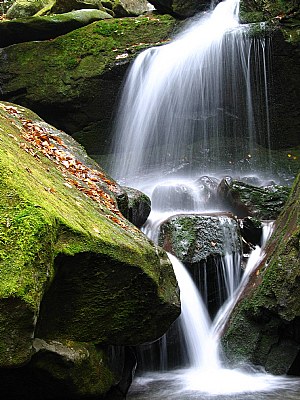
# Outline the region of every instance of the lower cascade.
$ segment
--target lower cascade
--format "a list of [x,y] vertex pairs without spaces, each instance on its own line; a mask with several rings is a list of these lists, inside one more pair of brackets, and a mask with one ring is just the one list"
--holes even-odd
[[[224,210],[218,201],[216,189],[221,178],[228,175],[256,179],[266,179],[261,173],[273,174],[268,150],[261,156],[256,147],[256,142],[268,145],[270,132],[268,124],[266,50],[264,39],[252,39],[248,28],[238,23],[239,0],[224,0],[211,12],[197,18],[169,44],[145,51],[139,55],[132,66],[125,84],[115,128],[114,159],[111,172],[120,182],[143,191],[151,198],[152,211],[143,228],[144,233],[167,250],[179,285],[182,308],[181,315],[167,334],[154,344],[142,346],[138,353],[138,374],[129,393],[129,399],[225,399],[299,399],[300,383],[297,379],[267,374],[262,368],[245,365],[228,366],[221,347],[220,338],[231,312],[251,274],[264,253],[263,247],[271,231],[271,223],[264,223],[262,238],[250,253],[246,263],[242,258],[242,244],[237,232],[236,217]],[[202,248],[196,249],[193,255],[189,254],[187,243],[190,239],[184,231],[185,224],[196,224],[203,233]],[[177,230],[179,240],[170,241],[172,233],[170,226]],[[199,276],[192,276],[190,265],[198,265]],[[207,270],[215,270],[212,285]],[[210,237],[208,226],[214,226],[214,236]],[[215,256],[212,261],[209,256],[212,248]],[[212,302],[211,291],[216,299]]]

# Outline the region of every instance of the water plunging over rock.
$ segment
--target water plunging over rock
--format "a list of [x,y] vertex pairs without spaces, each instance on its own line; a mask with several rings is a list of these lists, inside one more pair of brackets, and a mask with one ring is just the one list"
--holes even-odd
[[[287,381],[264,374],[245,374],[243,370],[225,370],[219,347],[219,339],[228,321],[228,317],[256,264],[263,254],[258,246],[252,252],[243,275],[241,271],[241,248],[238,225],[234,218],[211,214],[204,216],[198,214],[204,208],[219,209],[221,202],[215,201],[216,186],[215,177],[228,171],[234,174],[247,174],[258,158],[256,142],[270,144],[269,116],[267,106],[266,58],[264,42],[250,40],[247,29],[240,28],[237,17],[239,1],[226,0],[167,45],[141,53],[133,65],[126,82],[116,125],[114,174],[121,180],[145,189],[152,199],[153,210],[143,230],[154,240],[159,240],[162,245],[185,262],[189,268],[194,267],[209,269],[211,265],[199,265],[215,255],[221,259],[216,269],[223,273],[223,278],[217,278],[224,292],[219,301],[219,310],[214,309],[210,314],[214,317],[213,323],[209,318],[207,308],[187,271],[174,256],[170,255],[181,293],[182,314],[179,320],[180,329],[175,325],[155,346],[161,350],[153,365],[148,345],[140,360],[146,360],[147,368],[154,369],[159,363],[162,368],[185,366],[187,370],[175,372],[181,392],[195,391],[200,393],[219,394],[265,391],[287,385]],[[171,337],[171,348],[175,344],[177,334],[182,341],[178,357],[169,364],[168,342]],[[258,76],[263,77],[259,82],[264,89],[260,94],[260,101],[254,104],[251,89]],[[252,68],[251,58],[253,54],[258,66],[264,71],[262,75]],[[197,180],[200,174],[209,172],[214,178]],[[256,117],[260,106],[264,111],[262,120]],[[207,276],[203,273],[200,279],[205,289]],[[270,157],[263,166],[270,168]],[[261,243],[260,238],[254,237],[252,241]],[[250,211],[245,212],[242,217],[251,215]]]

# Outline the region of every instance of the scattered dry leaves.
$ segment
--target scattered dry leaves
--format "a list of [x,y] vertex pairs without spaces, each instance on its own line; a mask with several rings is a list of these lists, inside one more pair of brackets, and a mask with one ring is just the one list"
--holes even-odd
[[[103,172],[88,167],[74,157],[75,156],[67,151],[67,147],[61,138],[50,133],[43,127],[23,117],[21,112],[15,106],[4,106],[4,109],[10,114],[18,118],[21,123],[23,128],[21,134],[26,141],[19,144],[22,149],[36,158],[40,158],[38,152],[42,153],[49,159],[54,162],[63,175],[65,180],[65,185],[69,188],[75,187],[87,196],[98,203],[98,204],[103,211],[103,204],[113,215],[105,214],[106,217],[126,230],[138,231],[138,229],[127,224],[127,221],[118,209],[114,198],[108,193],[100,187],[104,182],[110,191],[116,192],[117,188],[115,183],[108,179]],[[45,190],[52,194],[56,193],[55,188],[45,188]],[[13,139],[17,140],[14,135],[9,134]],[[29,173],[32,173],[30,169],[26,168]]]

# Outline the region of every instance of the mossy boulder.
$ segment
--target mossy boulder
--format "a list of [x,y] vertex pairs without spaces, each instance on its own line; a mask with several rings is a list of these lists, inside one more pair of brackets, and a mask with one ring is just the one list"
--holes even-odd
[[110,142],[109,134],[111,130],[113,112],[117,96],[125,73],[130,62],[136,54],[146,47],[167,39],[175,26],[175,20],[168,16],[158,16],[154,18],[144,17],[136,18],[110,19],[97,22],[76,30],[50,41],[22,43],[8,47],[2,50],[0,57],[0,77],[1,91],[0,98],[25,106],[36,112],[48,122],[72,135],[85,146],[89,154],[102,154]]
[[30,17],[11,20],[5,20],[0,23],[0,47],[5,47],[14,44],[24,42],[51,39],[69,32],[73,30],[89,24],[98,20],[110,18],[112,17],[105,12],[98,10],[92,10],[86,9],[84,10],[78,10],[62,14],[48,16],[34,17]]
[[267,245],[264,260],[256,267],[230,318],[222,340],[225,351],[230,359],[234,361],[246,360],[263,366],[269,371],[276,374],[294,373],[299,376],[300,324],[300,281],[299,258],[300,228],[300,174],[296,180],[288,200],[282,212],[275,223],[275,230]]
[[[33,113],[24,108],[1,102],[0,110],[1,160],[0,176],[1,200],[0,235],[1,239],[0,292],[0,367],[19,366],[29,362],[34,353],[33,338],[124,345],[131,345],[153,340],[161,336],[179,313],[179,307],[176,282],[171,265],[165,254],[124,218],[117,208],[113,193],[115,189],[114,183],[99,169],[92,169],[74,157],[56,131]],[[109,188],[105,191],[104,184]]]
[[211,2],[206,0],[197,1],[193,0],[150,0],[149,2],[154,5],[159,12],[168,13],[178,18],[185,18],[190,17],[200,12],[208,10],[211,6]]
[[[29,363],[17,369],[0,369],[1,389],[2,395],[8,400],[14,400],[20,398],[27,400],[39,400],[42,398],[46,400],[55,399],[78,399],[83,398],[96,399],[103,398],[103,394],[108,392],[113,385],[115,385],[119,378],[118,374],[112,368],[108,350],[89,343],[78,343],[71,341],[47,341],[39,339],[33,339],[33,347],[36,352]],[[119,357],[119,364],[123,363],[122,357]]]
[[219,200],[232,212],[240,218],[248,217],[249,216],[257,218],[257,219],[270,220],[276,219],[281,211],[288,197],[290,189],[286,187],[273,184],[265,187],[258,187],[239,181],[233,180],[225,177],[220,183],[218,189]]
[[169,252],[177,256],[182,262],[195,263],[213,256],[224,256],[226,252],[232,253],[241,251],[238,224],[231,214],[212,213],[211,215],[197,215],[190,214],[176,215],[169,218],[161,224],[159,240],[160,245]]

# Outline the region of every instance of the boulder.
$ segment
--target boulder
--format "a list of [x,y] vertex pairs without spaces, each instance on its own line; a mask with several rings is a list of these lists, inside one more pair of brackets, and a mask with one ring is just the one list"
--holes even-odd
[[157,10],[162,13],[168,13],[178,18],[185,18],[190,17],[200,12],[205,11],[209,9],[211,5],[211,1],[205,0],[198,1],[192,0],[185,0],[187,1],[179,0],[150,0],[149,2],[154,5]]
[[[0,300],[0,376],[8,376],[12,387],[18,385],[21,389],[23,365],[28,365],[27,373],[34,374],[33,380],[50,375],[61,383],[65,376],[71,381],[63,387],[68,387],[65,398],[71,398],[75,392],[81,393],[78,398],[88,395],[79,385],[86,380],[96,391],[88,394],[100,396],[107,392],[110,386],[119,382],[101,354],[84,350],[88,345],[100,344],[106,353],[109,345],[127,346],[155,340],[163,334],[177,317],[180,311],[176,280],[170,263],[165,253],[151,242],[133,225],[126,220],[118,209],[114,195],[117,185],[86,154],[80,146],[76,146],[72,137],[70,147],[66,136],[41,120],[37,115],[22,107],[2,102],[0,106],[0,133],[1,139],[0,160],[1,216],[0,233],[1,237]],[[73,352],[73,347],[82,342],[87,344]],[[102,358],[104,367],[99,369],[99,362]],[[72,146],[78,147],[76,158]],[[24,393],[24,398],[30,398],[30,393]],[[47,387],[38,386],[46,392]]]
[[276,374],[284,374],[288,373],[299,375],[300,339],[300,301],[299,297],[300,287],[299,254],[300,226],[300,175],[298,175],[288,200],[282,212],[276,221],[274,231],[267,245],[264,258],[253,273],[230,317],[222,339],[224,349],[229,359],[235,362],[248,361],[265,367],[267,371]]
[[273,184],[265,187],[257,187],[240,181],[236,181],[229,178],[224,178],[220,183],[218,189],[219,198],[228,209],[235,214],[238,218],[242,218],[250,216],[258,219],[269,220],[276,219],[283,207],[287,199],[290,190],[289,188]]
[[209,215],[193,214],[176,215],[169,218],[161,224],[159,243],[165,250],[175,255],[183,262],[196,263],[206,259],[210,256],[224,256],[226,252],[234,253],[235,252],[239,253],[241,249],[237,222],[231,214],[219,213],[213,213]]
[[9,8],[7,12],[7,17],[11,19],[27,17],[36,15],[39,16],[46,14],[57,14],[70,12],[75,10],[86,9],[97,9],[108,12],[110,14],[115,17],[121,17],[138,16],[148,11],[149,9],[147,0],[110,0],[106,1],[96,0],[15,0]]
[[125,215],[127,219],[140,229],[144,223],[145,223],[150,213],[151,209],[151,200],[147,195],[136,189],[131,188],[127,187],[121,187],[125,191],[128,197],[128,209]]
[[70,12],[75,10],[86,9],[99,9],[105,12],[105,9],[102,5],[100,0],[16,0],[8,10],[7,13],[7,18],[12,19],[17,18],[21,18],[33,16],[40,16],[46,13],[52,13],[57,14]]
[[89,154],[102,154],[110,143],[109,134],[111,130],[113,109],[125,73],[130,62],[139,51],[146,47],[167,39],[174,28],[175,22],[173,18],[166,16],[151,18],[147,17],[103,20],[78,29],[51,41],[22,43],[2,49],[0,56],[0,82],[1,88],[0,99],[8,100],[32,109],[48,122],[70,134],[84,145]]
[[30,17],[4,21],[0,23],[0,47],[5,47],[14,44],[23,42],[52,39],[56,37],[67,33],[73,30],[89,24],[98,20],[113,18],[105,12],[98,10],[84,9],[86,10],[77,10],[62,14],[48,16],[34,17]]
[[[113,372],[112,363],[107,350],[89,343],[79,343],[70,341],[60,342],[56,340],[48,341],[40,339],[33,339],[33,347],[36,352],[29,363],[17,369],[0,369],[1,389],[1,393],[8,400],[13,400],[21,398],[25,400],[39,400],[42,398],[46,400],[54,399],[77,399],[84,398],[95,399],[109,391],[119,378],[117,371]],[[119,357],[118,362],[124,364],[122,357]]]
[[169,218],[161,225],[161,230],[159,240],[160,245],[169,252],[177,256],[186,266],[192,275],[201,293],[211,317],[214,317],[220,307],[228,297],[233,288],[237,283],[242,272],[240,255],[242,251],[241,239],[239,230],[238,221],[229,213],[213,213],[209,215],[199,215],[194,214],[176,215]]
[[116,18],[117,17],[121,17],[138,16],[148,11],[149,10],[148,5],[148,1],[144,0],[116,0],[112,1],[102,2],[104,4],[111,3],[111,8]]

